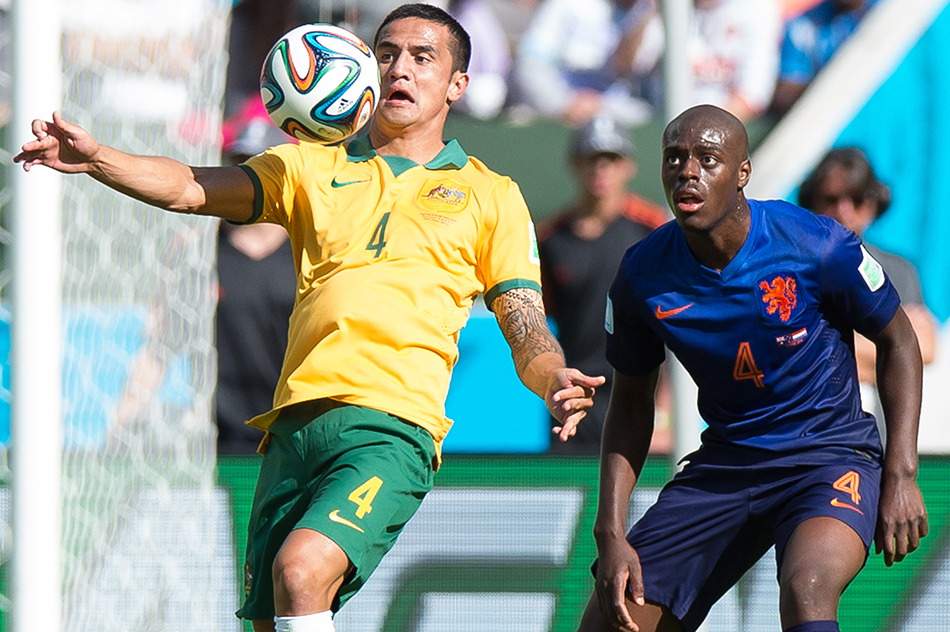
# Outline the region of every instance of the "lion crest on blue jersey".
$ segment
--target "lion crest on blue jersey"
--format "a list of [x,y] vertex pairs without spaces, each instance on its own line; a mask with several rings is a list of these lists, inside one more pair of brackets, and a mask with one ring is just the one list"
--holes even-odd
[[801,309],[798,288],[798,281],[792,273],[776,273],[764,278],[758,281],[757,286],[761,299],[764,314],[783,323],[789,323],[796,311]]

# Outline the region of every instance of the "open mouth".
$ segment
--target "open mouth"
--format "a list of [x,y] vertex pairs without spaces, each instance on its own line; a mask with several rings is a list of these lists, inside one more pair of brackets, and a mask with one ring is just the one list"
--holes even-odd
[[407,91],[397,88],[391,88],[387,94],[386,99],[389,103],[396,104],[409,104],[414,103],[414,99]]
[[677,193],[675,197],[676,205],[679,210],[685,212],[695,212],[703,205],[704,201],[703,197],[697,192],[694,190],[686,189]]

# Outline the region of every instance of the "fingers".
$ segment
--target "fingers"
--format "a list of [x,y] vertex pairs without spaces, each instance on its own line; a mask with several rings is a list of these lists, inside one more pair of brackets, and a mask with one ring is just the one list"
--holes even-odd
[[554,404],[561,404],[557,407],[565,411],[576,409],[592,406],[592,398],[596,392],[594,388],[577,386],[556,391],[552,397]]
[[885,566],[889,567],[904,560],[907,555],[915,551],[920,547],[921,539],[928,534],[928,525],[926,519],[920,521],[910,524],[902,522],[890,528],[886,527],[880,528],[875,536],[875,549],[877,554],[883,553]]
[[48,123],[45,121],[40,119],[36,119],[32,121],[31,127],[31,131],[36,138],[39,139],[46,137],[48,133]]
[[611,627],[638,632],[639,628],[633,620],[626,605],[625,587],[626,583],[625,578],[619,578],[617,581],[606,583],[595,590],[601,612],[607,620]]
[[572,387],[578,387],[588,389],[592,392],[595,388],[605,383],[606,379],[604,376],[588,376],[576,370],[569,369],[562,379],[561,383],[565,390],[569,389]]
[[566,442],[570,437],[575,435],[576,433],[577,426],[586,415],[586,411],[581,410],[576,412],[568,417],[561,426],[554,426],[553,431],[562,442]]
[[907,541],[908,537],[907,531],[903,524],[897,530],[894,538],[888,538],[888,542],[891,546],[890,564],[885,553],[885,564],[890,567],[893,563],[902,562],[908,553]]
[[580,394],[585,396],[573,397],[559,403],[556,393],[549,406],[549,411],[561,424],[554,427],[553,431],[560,436],[561,441],[565,441],[576,433],[576,427],[586,415],[586,411],[593,405],[592,391]]
[[573,399],[588,399],[593,397],[597,387],[604,383],[604,377],[591,378],[583,375],[584,381],[572,379],[566,383],[561,384],[562,388],[553,394],[553,400],[556,402]]
[[595,591],[601,611],[612,626],[624,630],[638,632],[639,628],[631,615],[628,600],[632,592],[633,602],[638,606],[644,606],[643,587],[642,575],[637,564],[627,566],[610,579],[598,580],[598,587]]
[[627,607],[626,598],[625,582],[616,582],[611,587],[611,601],[610,608],[616,618],[624,628],[629,630],[638,631],[639,629],[631,616]]
[[36,138],[22,145],[21,152],[14,156],[13,162],[18,163],[22,162],[25,171],[29,171],[32,166],[41,162],[40,158],[37,154],[51,147],[55,144],[55,139],[50,137],[49,132],[49,123],[41,119],[34,119],[31,125],[31,131]]
[[68,122],[63,118],[58,111],[54,111],[52,116],[53,122],[53,129],[49,132],[57,133],[67,142],[71,139],[75,138],[79,133],[83,131],[79,126]]
[[558,434],[561,441],[566,441],[575,434],[577,425],[586,415],[586,411],[593,406],[593,399],[595,388],[606,382],[603,376],[590,377],[574,369],[562,368],[553,373],[549,379],[547,392],[545,399],[549,412],[562,424],[553,428],[553,433]]

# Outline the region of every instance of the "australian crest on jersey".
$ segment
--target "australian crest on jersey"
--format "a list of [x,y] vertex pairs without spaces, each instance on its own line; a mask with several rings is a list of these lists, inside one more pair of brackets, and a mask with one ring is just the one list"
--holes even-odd
[[458,213],[468,206],[471,196],[471,187],[451,179],[427,179],[419,190],[416,200],[419,205],[428,210],[440,213]]

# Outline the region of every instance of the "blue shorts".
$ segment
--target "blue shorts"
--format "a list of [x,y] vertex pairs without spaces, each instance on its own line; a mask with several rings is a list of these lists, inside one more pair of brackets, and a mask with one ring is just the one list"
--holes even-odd
[[627,540],[637,551],[642,568],[646,599],[667,606],[688,631],[698,628],[712,606],[775,544],[779,569],[787,540],[795,528],[807,519],[824,516],[836,518],[850,526],[863,540],[867,552],[872,541],[876,524],[881,472],[879,463],[866,455],[854,453],[829,464],[805,465],[790,463],[788,458],[746,465],[702,462],[690,463],[665,486],[655,503],[628,533]]

